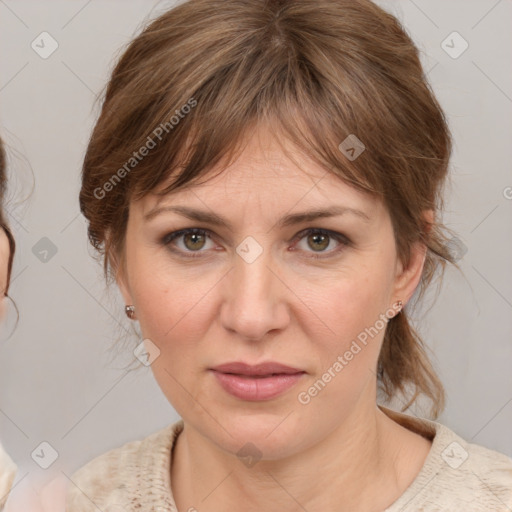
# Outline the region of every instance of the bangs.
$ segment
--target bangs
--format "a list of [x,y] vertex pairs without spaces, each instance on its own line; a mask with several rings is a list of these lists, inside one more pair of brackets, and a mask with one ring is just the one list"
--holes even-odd
[[[323,84],[311,74],[301,72],[300,66],[288,59],[277,59],[275,54],[272,62],[264,53],[253,58],[251,69],[243,69],[250,64],[244,61],[222,72],[222,79],[217,75],[207,77],[206,83],[189,97],[181,92],[179,100],[169,106],[172,94],[158,98],[147,97],[151,106],[144,106],[143,113],[153,113],[147,120],[138,115],[138,132],[122,136],[125,148],[127,136],[134,135],[133,148],[148,147],[147,155],[133,166],[124,185],[132,192],[131,199],[137,200],[149,193],[166,194],[201,179],[215,167],[226,168],[239,156],[259,126],[263,126],[273,135],[286,153],[300,168],[300,162],[285,150],[283,138],[322,167],[360,190],[376,193],[383,192],[376,165],[369,153],[359,155],[357,162],[348,158],[339,146],[349,137],[357,137],[367,149],[372,144],[361,133],[365,133],[363,115],[357,124],[348,96],[334,101],[344,91],[334,91],[329,95],[324,90],[330,84]],[[129,162],[133,155],[126,154],[120,159]],[[123,126],[133,126],[131,119],[125,119]],[[337,115],[332,115],[333,106],[338,109]]]

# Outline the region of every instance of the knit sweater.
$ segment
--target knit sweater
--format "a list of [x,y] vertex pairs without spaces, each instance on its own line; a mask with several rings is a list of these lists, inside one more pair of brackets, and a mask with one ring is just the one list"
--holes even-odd
[[[382,512],[512,512],[512,459],[503,454],[476,444],[468,443],[449,428],[441,423],[400,413],[379,405],[383,412],[404,427],[432,440],[431,449],[419,473],[402,495]],[[78,470],[72,477],[67,493],[67,503],[66,512],[95,512],[99,509],[128,512],[156,511],[163,512],[177,511],[171,488],[170,473],[172,448],[184,425],[182,419],[140,440],[129,442],[97,457]]]

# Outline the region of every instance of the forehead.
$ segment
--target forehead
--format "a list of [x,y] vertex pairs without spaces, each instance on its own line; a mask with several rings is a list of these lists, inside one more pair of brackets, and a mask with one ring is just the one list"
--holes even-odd
[[[164,196],[151,193],[145,196],[137,205],[143,215],[162,204],[190,204],[207,206],[213,209],[226,211],[256,208],[262,211],[289,210],[297,206],[298,209],[323,207],[327,204],[339,204],[349,208],[370,209],[379,207],[379,202],[376,197],[361,191],[343,181],[340,177],[329,171],[294,146],[285,138],[277,138],[275,134],[268,129],[260,128],[244,141],[243,150],[229,166],[217,165],[206,175],[201,177],[199,183],[191,183]],[[169,183],[163,184],[162,189]]]

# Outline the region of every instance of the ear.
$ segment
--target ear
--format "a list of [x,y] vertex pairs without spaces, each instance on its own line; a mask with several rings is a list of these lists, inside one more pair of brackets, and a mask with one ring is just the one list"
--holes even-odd
[[[397,264],[397,270],[395,279],[394,294],[395,301],[401,300],[405,305],[410,299],[418,285],[421,279],[427,252],[427,247],[423,241],[419,240],[412,245],[409,265],[405,269],[400,259]],[[426,232],[430,231],[434,217],[433,210],[426,210],[423,214]]]

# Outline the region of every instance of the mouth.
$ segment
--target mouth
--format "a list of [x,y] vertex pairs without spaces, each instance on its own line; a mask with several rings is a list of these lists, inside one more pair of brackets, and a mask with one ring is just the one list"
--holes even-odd
[[291,375],[305,372],[304,370],[292,367],[276,362],[268,362],[251,365],[241,362],[232,362],[219,365],[211,369],[211,370],[227,374],[251,377],[267,377],[277,375]]
[[297,383],[306,373],[305,371],[275,362],[263,363],[256,365],[250,365],[238,362],[236,363],[227,363],[209,369],[215,376],[222,389],[229,394],[239,399],[249,401],[262,401],[269,400],[278,396],[287,391]]

